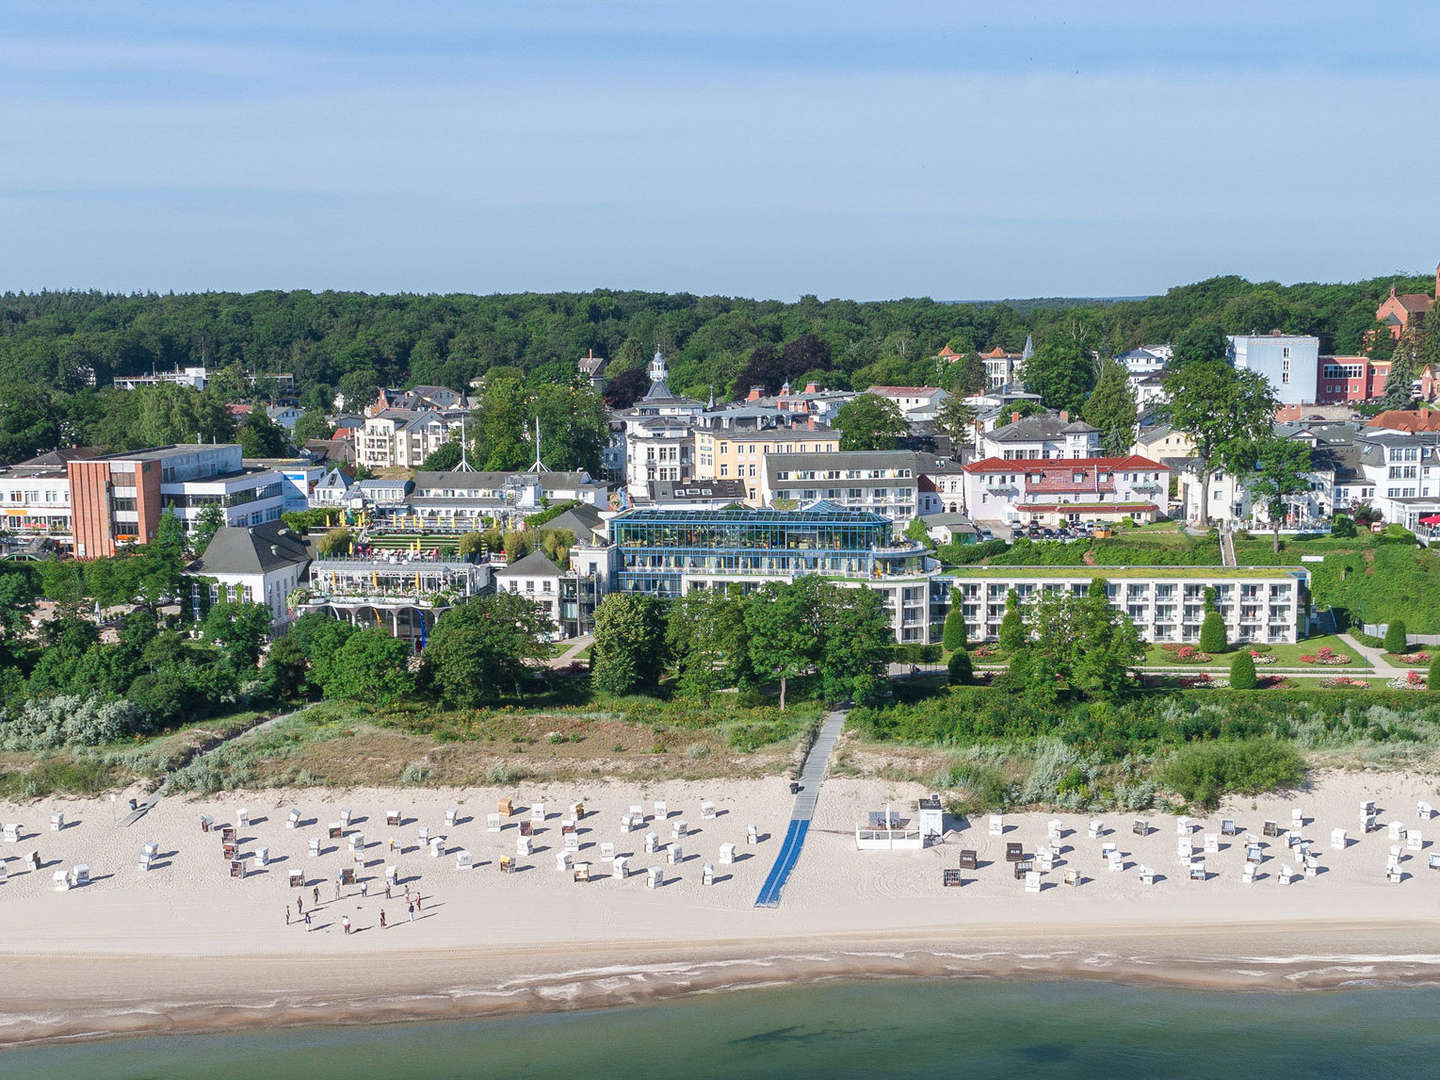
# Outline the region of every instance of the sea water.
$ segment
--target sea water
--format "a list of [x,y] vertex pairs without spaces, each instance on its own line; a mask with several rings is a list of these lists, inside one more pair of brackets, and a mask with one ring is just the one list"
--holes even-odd
[[0,1052],[0,1075],[9,1080],[37,1078],[312,1080],[473,1077],[626,1080],[727,1077],[826,1078],[1042,1077],[1046,1080],[1184,1077],[1247,1080],[1383,1077],[1389,1080],[1440,1076],[1440,989],[1371,989],[1287,993],[1217,992],[1129,987],[1096,982],[1008,983],[973,980],[874,980],[717,993],[648,1006],[437,1023],[267,1030],[221,1035],[120,1039]]

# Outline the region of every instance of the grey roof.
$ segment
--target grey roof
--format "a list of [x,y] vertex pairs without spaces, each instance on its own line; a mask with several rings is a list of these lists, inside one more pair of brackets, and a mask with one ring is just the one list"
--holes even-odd
[[[589,541],[593,539],[602,520],[597,511],[585,504],[580,504],[537,527],[541,530],[565,530],[573,533],[578,541]],[[590,514],[583,513],[589,509]]]
[[1032,442],[1058,438],[1066,434],[1098,432],[1098,429],[1081,421],[1063,422],[1057,414],[1037,414],[1026,417],[994,430],[988,437],[998,442]]
[[521,576],[559,576],[562,572],[559,567],[542,552],[537,549],[515,562],[496,572],[496,577]]
[[745,483],[738,478],[679,481],[655,481],[652,485],[651,501],[703,501],[719,499],[728,500],[744,500],[747,494]]
[[1137,436],[1137,443],[1146,445],[1150,443],[1160,441],[1167,437],[1173,430],[1172,424],[1162,423],[1141,430]]
[[310,555],[306,542],[279,520],[248,528],[224,526],[218,530],[202,556],[189,566],[189,572],[197,574],[249,574],[262,573],[310,562]]
[[352,477],[338,467],[333,467],[316,483],[316,489],[338,489],[342,491],[348,490],[354,482]]

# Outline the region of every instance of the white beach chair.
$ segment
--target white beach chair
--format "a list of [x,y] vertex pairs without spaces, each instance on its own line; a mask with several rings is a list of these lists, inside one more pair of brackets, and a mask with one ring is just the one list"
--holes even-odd
[[53,887],[55,891],[68,891],[71,887],[69,872],[64,870],[53,871],[52,878]]
[[138,864],[138,871],[145,872],[150,869],[153,858],[148,852],[142,851],[139,857]]
[[1190,864],[1188,875],[1191,881],[1205,882],[1207,878],[1206,862],[1202,859],[1198,859]]
[[1432,870],[1440,870],[1440,853],[1431,853],[1428,857],[1428,867]]
[[1304,813],[1302,808],[1297,807],[1292,809],[1291,817],[1293,829],[1301,829],[1306,824]]
[[1101,855],[1103,859],[1108,859],[1112,853],[1118,852],[1118,846],[1117,842],[1112,842],[1108,841],[1102,843]]
[[672,838],[677,839],[684,838],[688,833],[688,823],[682,819],[678,819],[672,823]]
[[716,808],[714,803],[710,801],[701,801],[700,808],[701,818],[707,820],[716,819]]
[[613,860],[616,850],[614,842],[602,842],[599,846],[600,855],[601,859],[606,861]]
[[264,867],[268,866],[268,847],[262,847],[255,848],[254,855],[255,861],[257,866]]
[[402,822],[402,815],[400,809],[387,809],[385,816],[385,823],[387,827],[399,827]]
[[643,824],[644,820],[644,813],[643,804],[630,804],[629,809],[629,814],[632,820],[638,824]]
[[288,812],[287,819],[287,828],[292,829],[297,829],[301,816],[299,809],[292,809]]
[[1176,832],[1177,836],[1184,836],[1188,837],[1191,833],[1191,819],[1187,816],[1181,815],[1176,821]]
[[988,821],[988,834],[997,836],[1003,834],[1003,817],[1000,815],[990,815]]
[[648,889],[656,889],[661,886],[663,878],[663,872],[661,867],[657,866],[648,867],[646,883]]
[[667,862],[671,865],[680,865],[683,861],[683,849],[677,844],[672,844],[667,849]]
[[1391,821],[1388,826],[1388,833],[1389,839],[1393,842],[1404,842],[1406,835],[1406,830],[1402,822],[1398,821]]
[[1363,818],[1363,833],[1368,834],[1380,828],[1376,815],[1368,815]]
[[758,845],[758,827],[752,824],[747,827],[747,843],[751,845]]
[[562,841],[563,849],[572,852],[578,852],[580,849],[580,839],[578,834],[572,832],[563,835]]
[[388,885],[394,886],[398,881],[398,869],[396,865],[391,864],[387,864],[384,869],[385,879]]
[[50,821],[50,829],[57,832],[64,830],[64,814],[59,812],[51,814]]
[[1306,877],[1312,878],[1317,877],[1320,869],[1317,856],[1310,855],[1305,858],[1304,863],[1304,873]]
[[1237,835],[1238,831],[1234,819],[1228,818],[1224,818],[1221,824],[1221,834],[1225,836],[1232,836]]
[[473,869],[474,865],[474,859],[472,854],[468,850],[462,849],[456,852],[456,871],[469,871]]
[[21,826],[17,823],[3,823],[3,840],[7,843],[19,843]]
[[1243,865],[1242,874],[1242,884],[1254,884],[1258,864],[1248,861]]
[[632,816],[627,814],[621,817],[619,826],[619,830],[624,833],[628,833],[632,831],[634,820]]
[[1047,822],[1047,838],[1058,841],[1062,839],[1063,823],[1058,819],[1052,819]]
[[1422,834],[1419,830],[1412,830],[1407,831],[1406,841],[1408,850],[1414,852],[1419,852],[1423,850],[1424,844]]
[[612,866],[612,878],[624,880],[628,875],[628,857],[624,856],[617,856],[614,860]]
[[446,809],[444,816],[445,824],[448,829],[454,829],[458,816],[458,810],[454,806]]
[[711,886],[714,884],[715,872],[713,864],[708,863],[704,863],[702,867],[702,884],[706,886]]
[[516,845],[515,849],[516,855],[521,857],[530,856],[532,853],[533,842],[531,837],[521,835],[516,837]]
[[1208,854],[1219,853],[1219,834],[1215,833],[1205,833],[1203,850]]
[[349,848],[352,852],[365,849],[366,844],[364,833],[358,832],[352,832],[348,838],[348,844]]
[[668,819],[668,805],[666,801],[660,800],[653,801],[654,820],[663,821]]
[[501,831],[502,827],[502,821],[500,813],[488,813],[486,817],[487,828],[487,832],[497,833]]
[[572,857],[572,853],[562,850],[554,853],[555,869],[559,872],[563,872],[571,869]]
[[419,842],[422,846],[426,845],[430,842],[431,834],[428,826],[420,826],[418,830],[418,838]]
[[1024,888],[1027,893],[1039,893],[1041,890],[1041,874],[1035,871],[1031,871],[1026,874]]
[[1108,868],[1111,873],[1122,872],[1124,868],[1124,863],[1122,855],[1117,851],[1112,851],[1107,858]]
[[732,843],[722,843],[719,848],[719,862],[722,864],[733,864],[735,860],[736,845]]
[[437,858],[441,856],[445,853],[445,838],[440,836],[435,836],[430,838],[429,843],[429,851],[431,856]]
[[643,849],[646,854],[653,854],[658,850],[659,842],[658,835],[652,831],[648,831],[644,834],[643,841]]
[[1246,853],[1246,860],[1258,864],[1264,861],[1264,849],[1260,844],[1256,843],[1247,844]]
[[303,888],[306,880],[304,871],[301,869],[290,869],[287,876],[287,880],[289,888]]
[[541,803],[534,803],[531,808],[531,822],[542,823],[546,820],[546,811],[545,804]]
[[236,823],[237,827],[248,827],[249,823],[249,817],[247,808],[241,808],[237,810],[236,819]]
[[1188,839],[1177,840],[1176,851],[1177,860],[1188,864],[1193,856],[1193,843]]
[[1048,850],[1036,851],[1035,859],[1036,869],[1042,872],[1051,872],[1054,868],[1054,861]]
[[1404,876],[1402,871],[1397,866],[1387,870],[1387,880],[1391,883],[1398,884],[1403,882]]
[[341,808],[339,816],[342,829],[349,827],[352,816],[351,810],[347,808]]
[[316,837],[311,837],[308,842],[308,854],[312,857],[316,857],[320,856],[321,839]]
[[1132,822],[1132,834],[1143,837],[1148,836],[1149,830],[1149,823],[1148,819],[1136,818]]
[[1347,831],[1343,828],[1332,828],[1330,836],[1330,847],[1335,850],[1344,850],[1347,846],[1348,842]]
[[143,853],[148,855],[153,859],[158,857],[159,844],[152,841],[145,844],[142,849]]
[[1281,885],[1290,885],[1294,874],[1293,868],[1287,864],[1282,864],[1277,874],[1277,883]]
[[73,867],[73,884],[78,887],[88,885],[90,881],[89,865],[85,864],[78,864]]
[[1104,830],[1104,825],[1102,820],[1098,819],[1091,819],[1088,824],[1087,834],[1090,839],[1099,838]]
[[1433,806],[1427,801],[1421,800],[1417,802],[1417,817],[1423,821],[1428,821],[1433,815]]
[[30,850],[25,856],[23,861],[29,870],[34,871],[38,871],[41,866],[41,862],[38,850]]
[[1285,838],[1287,848],[1293,849],[1298,847],[1302,841],[1301,833],[1294,830],[1286,831]]
[[1155,870],[1149,866],[1143,865],[1139,868],[1141,883],[1148,886],[1154,885],[1155,881]]

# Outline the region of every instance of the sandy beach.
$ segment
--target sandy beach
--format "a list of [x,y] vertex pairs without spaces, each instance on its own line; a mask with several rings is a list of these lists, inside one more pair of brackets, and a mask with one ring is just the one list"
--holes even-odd
[[[1302,867],[1281,838],[1263,838],[1266,856],[1254,883],[1242,883],[1243,837],[1225,837],[1206,859],[1207,881],[1190,881],[1177,858],[1175,818],[1151,813],[1149,835],[1135,836],[1129,814],[1101,815],[1106,835],[1088,837],[1089,814],[1006,815],[1004,836],[991,836],[984,817],[960,824],[940,844],[921,851],[857,852],[853,830],[867,812],[887,805],[912,818],[920,787],[874,780],[827,779],[805,850],[776,910],[756,910],[753,902],[779,848],[793,801],[784,780],[536,785],[505,789],[269,790],[210,799],[165,798],[135,826],[117,826],[108,800],[0,804],[0,821],[21,823],[24,839],[0,847],[8,875],[0,888],[0,955],[10,976],[0,987],[0,1045],[114,1033],[192,1031],[274,1024],[365,1022],[616,1004],[735,986],[864,975],[1073,976],[1265,988],[1432,981],[1440,976],[1440,872],[1427,869],[1440,821],[1417,821],[1417,801],[1440,803],[1433,780],[1402,774],[1328,774],[1295,796],[1236,800],[1195,824],[1195,847],[1227,817],[1257,835],[1267,819],[1286,829],[1299,806],[1322,872],[1279,886],[1280,866]],[[1040,893],[1027,893],[1005,860],[1005,843],[1044,844],[1051,819],[1062,822],[1061,852]],[[1381,823],[1396,821],[1423,834],[1418,852],[1402,842],[1401,883],[1387,881],[1388,831],[1361,834],[1361,802],[1374,799]],[[200,815],[229,825],[243,806],[251,823],[236,834],[242,854],[268,847],[268,866],[249,858],[245,878],[231,878],[218,833],[202,833]],[[563,820],[576,800],[585,806],[575,858],[590,861],[593,880],[581,884],[556,869]],[[960,888],[944,887],[941,869],[958,867],[960,849],[975,849],[979,864]],[[653,819],[656,799],[667,803],[669,817],[625,834],[619,820],[636,803]],[[89,865],[90,884],[57,893],[52,874],[81,863]],[[630,855],[630,876],[614,879],[600,844]],[[688,823],[680,862],[666,859],[676,820]],[[495,833],[486,824],[503,796],[517,812]],[[421,826],[444,838],[445,854],[434,858],[418,839]],[[352,812],[346,839],[325,837],[344,807]],[[532,822],[532,855],[516,856],[521,822]],[[1112,873],[1100,851],[1116,842],[1126,869]],[[424,898],[413,922],[399,893],[406,888]],[[136,867],[145,843],[159,845],[151,870]],[[340,868],[354,867],[357,881],[334,895]],[[363,861],[354,862],[347,835],[364,835]],[[397,867],[394,898],[384,896],[386,865]],[[469,850],[476,868],[457,871],[456,850]],[[1350,832],[1344,851],[1331,848],[1332,828]],[[662,885],[648,889],[645,870],[661,866]],[[43,869],[27,871],[23,856],[38,850]],[[720,862],[722,843],[736,844],[736,862]],[[292,869],[306,873],[303,891],[286,883]],[[498,872],[501,855],[515,857],[516,873]],[[643,851],[647,831],[657,833],[658,853]],[[1155,884],[1141,883],[1141,864],[1155,868]],[[1079,871],[1080,886],[1062,885],[1065,870]],[[715,884],[701,883],[704,863],[714,865]],[[403,825],[385,826],[390,809],[401,810]],[[701,818],[701,800],[715,803],[715,818]],[[66,828],[50,831],[53,812],[65,814]],[[323,838],[319,857],[307,855],[311,837]],[[307,928],[295,910],[301,898],[312,919]],[[290,809],[300,811],[300,828],[286,826]]]

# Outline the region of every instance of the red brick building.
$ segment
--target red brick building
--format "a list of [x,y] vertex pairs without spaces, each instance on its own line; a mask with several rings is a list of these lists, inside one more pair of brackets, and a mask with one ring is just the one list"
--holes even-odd
[[1396,294],[1393,284],[1389,295],[1376,310],[1376,321],[1387,324],[1393,339],[1398,340],[1412,318],[1417,325],[1421,324],[1433,305],[1440,299],[1440,267],[1436,268],[1435,295],[1417,294]]
[[1383,395],[1391,364],[1390,360],[1372,360],[1365,356],[1323,356],[1319,356],[1319,368],[1316,385],[1316,404],[1337,404],[1368,401]]

